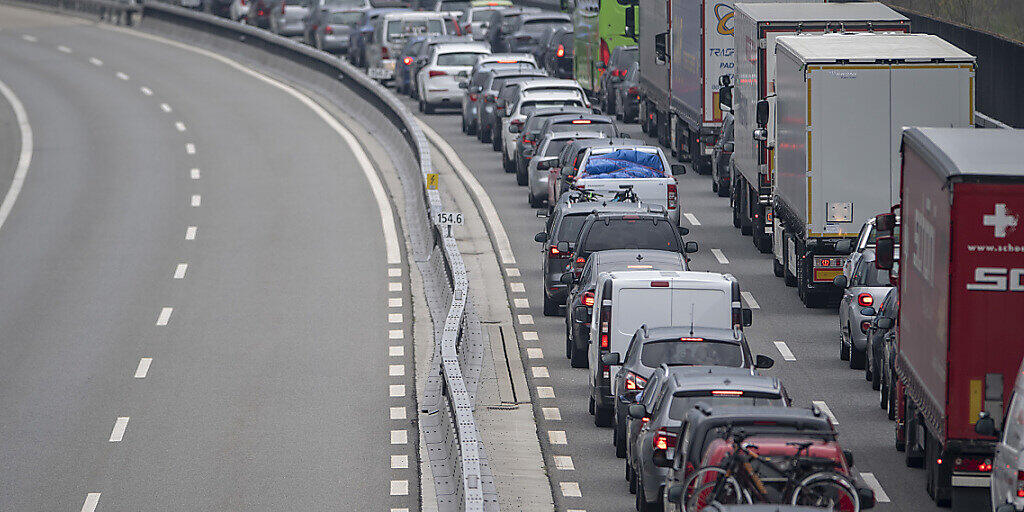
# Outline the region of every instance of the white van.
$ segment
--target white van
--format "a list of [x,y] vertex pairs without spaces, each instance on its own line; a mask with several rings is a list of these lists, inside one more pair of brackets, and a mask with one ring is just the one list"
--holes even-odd
[[600,359],[603,354],[612,352],[625,353],[636,330],[643,324],[651,328],[660,327],[687,326],[741,330],[743,326],[750,324],[751,310],[742,308],[739,283],[732,275],[708,272],[684,271],[627,271],[604,273],[599,276],[591,322],[588,355],[591,388],[590,409],[598,425],[609,425],[614,411],[614,398],[611,391],[611,376],[617,372],[618,366],[603,365]]
[[1024,510],[1024,454],[1024,362],[1022,362],[1015,384],[1009,407],[1006,412],[1001,431],[997,430],[996,419],[982,412],[982,417],[976,424],[976,429],[979,434],[995,436],[999,435],[1000,439],[996,446],[991,477],[991,492],[992,510],[999,512],[1019,512]]

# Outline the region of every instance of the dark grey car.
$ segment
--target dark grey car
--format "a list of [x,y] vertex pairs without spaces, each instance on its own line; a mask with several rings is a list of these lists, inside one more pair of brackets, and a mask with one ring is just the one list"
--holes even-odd
[[[638,62],[639,54],[638,46],[631,45],[627,46],[620,46],[613,49],[608,64],[600,78],[600,96],[604,113],[615,116],[617,109],[617,89],[624,80],[631,66]],[[603,63],[597,64],[600,68]]]
[[541,12],[539,8],[515,6],[515,7],[506,8],[492,13],[491,17],[487,22],[487,32],[484,39],[491,44],[492,53],[508,52],[508,48],[504,44],[504,37],[511,32],[514,23],[520,14]]
[[528,64],[516,65],[494,63],[481,68],[471,77],[467,85],[463,103],[463,132],[472,135],[476,134],[482,120],[489,122],[494,118],[494,101],[497,92],[495,88],[500,86],[508,80],[516,78],[529,78],[547,76],[545,72]]
[[629,68],[625,76],[615,89],[616,93],[616,109],[615,116],[624,122],[633,123],[638,121],[640,95],[639,94],[639,63],[633,63]]
[[548,11],[546,12],[522,14],[512,22],[510,29],[504,37],[503,47],[504,51],[532,53],[540,42],[545,30],[550,27],[561,28],[572,28],[572,20],[570,14]]
[[560,107],[556,108],[539,108],[529,114],[523,124],[518,142],[514,159],[517,173],[525,173],[529,160],[534,154],[541,139],[540,129],[543,121],[552,116],[567,114],[584,114],[592,112],[588,107]]
[[[543,120],[538,130],[538,140],[543,140],[549,133],[556,132],[583,131],[601,133],[607,138],[615,138],[620,136],[619,130],[613,119],[604,115],[592,113],[565,113],[561,115],[549,116]],[[533,155],[526,153],[525,148],[521,150],[518,144],[515,155],[517,183],[521,185],[528,185],[528,179],[526,169],[529,165]],[[523,162],[525,167],[519,167],[519,162]]]
[[723,125],[713,150],[711,159],[712,171],[712,191],[717,193],[719,197],[728,197],[730,190],[730,174],[729,167],[734,149],[734,116],[730,113],[724,113]]

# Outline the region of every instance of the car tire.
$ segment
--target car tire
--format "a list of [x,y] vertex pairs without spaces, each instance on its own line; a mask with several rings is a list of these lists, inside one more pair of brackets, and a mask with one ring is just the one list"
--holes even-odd
[[422,111],[426,114],[434,114],[435,110],[434,106],[430,104],[430,103],[426,101],[421,99],[420,101],[423,106]]
[[896,397],[896,387],[895,380],[890,377],[888,381],[887,392],[888,396],[886,406],[886,415],[889,420],[895,420],[896,416],[896,408],[897,404]]
[[615,448],[616,458],[626,458],[626,429],[625,418],[620,421],[617,421],[613,429],[613,441]]
[[866,362],[866,352],[862,350],[857,350],[851,346],[849,364],[850,369],[860,370],[864,369]]
[[464,115],[462,116],[461,117],[461,130],[463,134],[467,134],[468,132],[468,127],[466,122],[465,115]]
[[627,461],[626,466],[628,489],[631,494],[636,494],[637,490],[637,484],[635,475],[635,471],[633,470],[631,465]]
[[570,366],[573,368],[587,368],[589,364],[586,351],[577,349],[574,341],[569,340],[571,354],[570,355]]
[[[878,368],[878,364],[875,364],[870,376],[871,388],[874,390],[880,390],[882,386],[881,373]],[[880,403],[880,407],[884,408],[884,404]]]
[[502,138],[497,125],[492,129],[491,140],[491,144],[492,150],[497,151],[502,151]]
[[777,277],[785,277],[785,266],[776,259],[773,254],[772,258],[772,262],[773,274]]
[[595,404],[594,423],[596,427],[608,427],[612,426],[612,421],[615,409],[606,407],[600,407]]
[[888,411],[888,384],[887,380],[879,379],[879,407],[884,411]]
[[556,302],[545,295],[543,305],[543,310],[544,316],[558,316],[560,305]]
[[589,399],[589,405],[588,410],[591,415],[595,414],[595,401],[592,395]]
[[472,136],[476,134],[478,132],[477,127],[475,121],[470,121],[467,125],[467,129],[466,134]]
[[[515,168],[515,166],[511,166],[514,171],[515,171],[517,184],[521,186],[528,186],[528,176],[526,171],[520,172],[520,170]],[[508,171],[510,166],[506,165],[505,169]],[[503,162],[507,162],[503,155]]]
[[544,201],[537,198],[532,192],[528,194],[529,205],[533,208],[540,208],[544,206]]
[[483,143],[490,143],[491,130],[489,126],[485,128],[485,127],[481,126],[478,130],[477,137],[478,140]]

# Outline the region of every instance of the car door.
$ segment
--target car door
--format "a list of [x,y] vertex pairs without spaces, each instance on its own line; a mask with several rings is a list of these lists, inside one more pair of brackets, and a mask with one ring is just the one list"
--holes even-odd
[[852,337],[852,332],[848,332],[853,326],[849,326],[850,308],[854,307],[854,300],[853,289],[858,286],[864,274],[864,265],[858,264],[854,269],[853,273],[850,277],[847,286],[844,290],[839,309],[839,316],[840,326],[844,333]]
[[1012,502],[1016,495],[1018,465],[1018,458],[1021,452],[1022,434],[1024,430],[1024,396],[1015,393],[1013,397],[1005,419],[1002,439],[996,446],[992,484],[992,496],[995,505]]

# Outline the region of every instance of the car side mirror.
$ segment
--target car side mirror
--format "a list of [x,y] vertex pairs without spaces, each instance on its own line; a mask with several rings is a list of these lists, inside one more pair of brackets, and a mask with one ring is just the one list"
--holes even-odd
[[631,418],[636,419],[641,419],[646,416],[646,411],[645,407],[641,404],[631,404],[628,409],[628,413]]
[[[580,305],[574,308],[573,313],[574,319],[578,320],[587,318],[590,314],[588,310],[588,306]],[[581,323],[586,323],[585,321],[581,321]]]
[[510,124],[509,127],[509,132],[514,134],[522,132],[521,131],[521,125],[515,124]]
[[674,485],[668,489],[667,494],[667,498],[669,502],[676,504],[681,504],[682,502],[685,490],[685,485]]
[[672,174],[685,174],[686,172],[686,168],[684,164],[671,164],[671,170]]
[[697,242],[693,241],[689,241],[684,244],[684,251],[689,254],[698,252],[699,248]]
[[690,231],[688,227],[683,226],[679,226],[677,229],[681,237],[682,236],[686,236],[688,235]]
[[836,243],[835,250],[837,253],[845,255],[851,254],[853,250],[853,240],[849,239],[843,239]]
[[535,241],[539,243],[544,243],[548,240],[549,236],[548,233],[544,232],[540,232],[535,235]]
[[723,151],[731,153],[734,152],[734,142],[727,142],[723,143]]
[[975,431],[977,434],[989,437],[999,437],[999,433],[994,420],[989,413],[983,411],[979,413],[979,418],[975,425]]
[[655,466],[664,468],[671,467],[672,462],[668,459],[666,455],[665,450],[655,450],[652,457]]
[[876,315],[876,311],[874,307],[868,306],[869,307],[865,307],[860,310],[861,315],[868,316],[872,316]]
[[548,157],[538,161],[538,170],[548,170],[552,168],[556,164],[558,157]]
[[466,82],[459,82],[458,84],[458,88],[463,89],[467,89],[469,88],[469,84]]
[[565,254],[570,252],[570,246],[568,242],[562,241],[563,242],[558,242],[556,245],[556,249],[561,253]]
[[741,311],[741,316],[742,324],[745,328],[752,325],[752,310],[748,308],[743,308]]
[[833,285],[839,288],[846,288],[848,284],[848,278],[844,275],[841,274],[834,277],[833,281]]
[[770,107],[768,102],[765,98],[757,102],[756,107],[756,124],[760,126],[765,126],[768,124]]
[[621,358],[620,354],[616,352],[606,353],[601,356],[601,362],[605,365],[616,366],[621,364]]
[[575,284],[575,278],[574,274],[570,272],[568,272],[561,274],[560,282],[568,286]]
[[892,319],[887,317],[881,317],[876,320],[876,325],[881,329],[885,329],[887,330],[892,328],[894,323]]
[[875,262],[876,268],[883,270],[892,270],[895,257],[895,239],[891,236],[883,236],[877,238],[875,252],[876,257]]
[[[637,39],[636,20],[636,5],[631,2],[626,7],[625,11],[624,36],[631,39],[635,40]],[[619,0],[620,6],[623,0]]]
[[755,365],[754,365],[756,369],[768,369],[773,367],[775,363],[774,359],[768,356],[764,355],[757,355],[755,358]]
[[842,453],[847,466],[851,468],[854,466],[854,459],[852,451],[844,449]]

